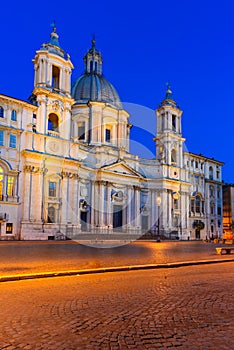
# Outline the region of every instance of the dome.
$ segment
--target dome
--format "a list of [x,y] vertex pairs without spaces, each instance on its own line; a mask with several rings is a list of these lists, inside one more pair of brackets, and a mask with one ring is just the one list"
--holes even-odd
[[103,76],[102,71],[102,57],[100,52],[95,48],[96,41],[92,39],[92,47],[87,53],[84,58],[85,68],[84,74],[73,83],[72,92],[72,96],[77,103],[86,103],[89,101],[95,101],[104,102],[110,104],[119,109],[122,109],[122,105],[119,96],[117,92],[111,83]]
[[77,103],[85,103],[90,100],[91,101],[98,101],[108,103],[121,110],[122,106],[119,96],[117,92],[111,83],[101,75],[94,73],[85,73],[79,78],[74,82],[72,90],[72,96]]

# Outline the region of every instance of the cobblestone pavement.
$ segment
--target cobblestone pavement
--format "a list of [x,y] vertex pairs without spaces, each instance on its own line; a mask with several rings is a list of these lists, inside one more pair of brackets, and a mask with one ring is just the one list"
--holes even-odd
[[191,242],[180,241],[178,242],[137,242],[119,247],[108,249],[94,248],[83,246],[71,241],[59,242],[2,242],[0,244],[0,275],[3,276],[15,274],[23,274],[39,272],[72,270],[119,266],[128,265],[157,264],[173,262],[205,260],[217,260],[229,258],[234,258],[234,254],[224,255],[217,255],[214,247],[218,246],[213,243]]
[[170,349],[195,350],[229,350],[234,348],[234,329],[233,314],[234,310],[233,295],[234,286],[233,277],[233,262],[221,264],[185,267],[168,269],[109,273],[58,278],[53,278],[1,283],[0,288],[0,349],[11,350],[17,349],[48,350],[54,349],[59,350],[122,350],[133,349],[137,350]]

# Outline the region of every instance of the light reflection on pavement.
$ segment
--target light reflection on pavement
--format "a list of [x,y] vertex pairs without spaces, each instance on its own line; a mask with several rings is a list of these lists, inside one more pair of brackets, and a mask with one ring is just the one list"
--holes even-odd
[[[156,264],[175,262],[205,260],[214,260],[227,257],[224,255],[220,256],[216,254],[216,244],[212,243],[175,241],[177,242],[162,242],[158,243],[153,241],[139,241],[114,248],[103,249],[90,247],[81,245],[73,241],[59,241],[51,242],[45,241],[41,242],[19,242],[0,242],[0,276],[16,274],[57,271],[84,269],[131,265]],[[230,259],[232,255],[226,255]]]

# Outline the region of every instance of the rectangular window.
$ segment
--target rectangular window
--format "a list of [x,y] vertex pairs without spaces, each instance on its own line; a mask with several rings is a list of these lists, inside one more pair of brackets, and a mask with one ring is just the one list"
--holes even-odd
[[174,199],[174,209],[178,209],[178,199]]
[[83,122],[81,123],[79,123],[78,126],[78,139],[81,140],[85,140],[85,123]]
[[172,115],[172,129],[175,130],[176,130],[176,115]]
[[2,131],[0,131],[0,146],[3,146],[4,144],[4,132]]
[[49,182],[49,197],[56,197],[56,182]]
[[35,113],[33,113],[33,119],[37,119],[35,118],[37,117]]
[[13,121],[17,121],[17,112],[14,110],[12,110],[11,115],[11,120]]
[[0,106],[0,118],[4,118],[4,111],[3,107]]
[[194,212],[195,210],[195,201],[193,200],[191,200],[191,211]]
[[218,211],[218,215],[221,215],[221,208],[222,207],[218,206],[217,211]]
[[12,234],[13,232],[13,223],[6,223],[6,234]]
[[110,142],[111,140],[111,130],[109,129],[105,129],[105,140],[106,142]]
[[14,194],[14,177],[12,176],[8,176],[7,189],[7,195],[9,196],[13,196]]
[[16,148],[16,135],[14,135],[10,134],[10,140],[9,147],[14,148]]

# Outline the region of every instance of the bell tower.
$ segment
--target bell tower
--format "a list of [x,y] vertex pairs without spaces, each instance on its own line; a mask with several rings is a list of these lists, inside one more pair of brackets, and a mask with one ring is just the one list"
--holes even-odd
[[36,131],[43,134],[49,134],[67,139],[70,137],[70,130],[71,108],[73,101],[71,97],[71,74],[73,67],[70,57],[60,46],[55,24],[53,22],[49,42],[43,44],[36,54],[33,60],[34,66],[34,90],[29,100],[39,106],[36,124]]
[[182,136],[182,131],[181,120],[182,112],[172,96],[172,92],[169,84],[167,84],[167,88],[166,95],[164,99],[161,103],[156,111],[157,124],[156,145],[156,152],[157,158],[162,164],[166,164],[170,166],[183,167],[183,144],[185,140]]

